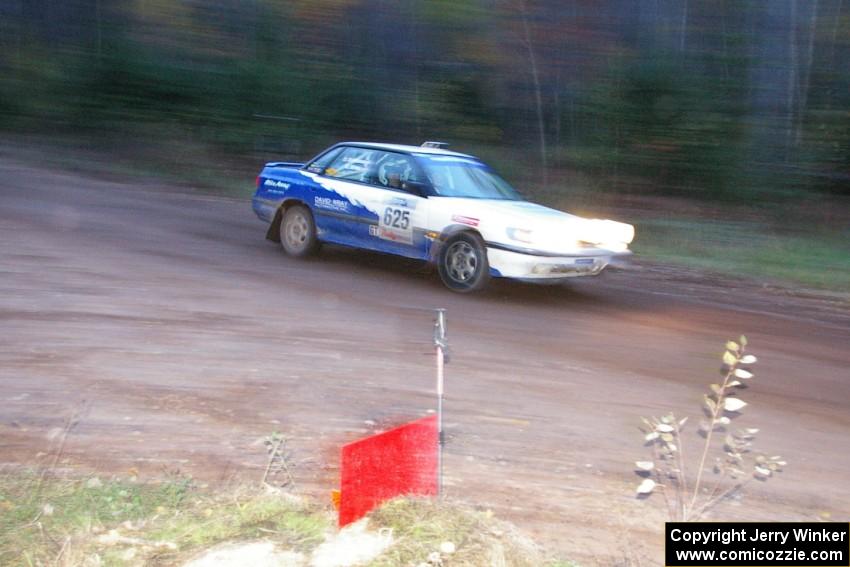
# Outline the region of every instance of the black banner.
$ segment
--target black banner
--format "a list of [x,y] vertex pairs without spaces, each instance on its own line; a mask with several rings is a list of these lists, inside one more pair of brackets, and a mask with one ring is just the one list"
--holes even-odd
[[668,522],[665,531],[665,566],[670,567],[701,567],[705,566],[756,567],[802,566],[807,567],[850,567],[850,524],[830,522],[783,522],[777,523],[755,522],[714,522],[702,523]]

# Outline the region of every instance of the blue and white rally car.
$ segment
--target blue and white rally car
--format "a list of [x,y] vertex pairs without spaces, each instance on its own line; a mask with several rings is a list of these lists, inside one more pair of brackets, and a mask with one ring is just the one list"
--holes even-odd
[[520,194],[483,162],[472,156],[446,150],[440,142],[426,142],[422,147],[375,143],[348,142],[336,144],[307,163],[268,162],[258,177],[252,208],[260,219],[270,224],[266,238],[281,243],[287,254],[300,258],[315,252],[322,241],[435,262],[442,280],[451,291],[468,292],[482,289],[491,277],[503,277],[538,282],[599,274],[615,256],[629,254],[628,245],[635,235],[632,225],[606,220],[586,219],[526,201]]

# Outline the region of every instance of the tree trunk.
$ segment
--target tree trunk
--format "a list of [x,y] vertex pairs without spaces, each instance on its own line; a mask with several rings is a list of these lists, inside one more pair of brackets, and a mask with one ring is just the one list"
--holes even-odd
[[813,0],[812,2],[806,58],[806,64],[802,84],[800,87],[798,95],[798,104],[796,129],[795,138],[795,147],[799,147],[802,137],[803,125],[807,108],[807,103],[813,57],[814,45],[817,29],[818,0]]
[[722,39],[723,57],[724,78],[727,82],[729,79],[728,50],[727,36],[728,36],[726,12],[726,2],[723,0],[721,4]]
[[[833,26],[831,34],[831,42],[829,63],[830,67],[835,68],[835,57],[837,37],[841,18],[843,0],[839,0],[833,22]],[[835,88],[830,88],[829,95],[827,98],[827,108],[831,110],[834,97]]]
[[98,58],[102,58],[102,22],[101,7],[100,0],[95,0],[96,22],[96,53]]
[[417,33],[417,25],[418,19],[416,9],[417,4],[414,0],[409,3],[410,11],[411,38],[413,45],[414,57],[412,62],[414,75],[414,110],[417,139],[421,142],[422,135],[421,120],[421,100],[420,87],[419,64],[419,47]]
[[786,132],[785,155],[785,162],[789,162],[791,151],[791,144],[794,137],[795,111],[796,103],[795,98],[795,94],[797,90],[797,67],[798,63],[797,36],[796,30],[797,26],[797,0],[790,0],[789,33],[789,51],[788,74],[787,92],[786,101]]
[[833,23],[833,27],[831,35],[831,52],[830,63],[834,65],[835,49],[836,44],[839,25],[841,20],[841,16],[843,0],[839,0],[838,3]]
[[526,8],[525,1],[520,2],[522,20],[524,29],[525,43],[527,49],[530,65],[535,97],[539,137],[539,142],[543,175],[543,182],[544,188],[548,186],[547,153],[545,134],[545,126],[543,114],[541,90],[536,60],[531,40]]
[[555,81],[555,86],[553,94],[554,116],[554,144],[556,156],[560,153],[559,151],[561,144],[561,129],[562,125],[561,114],[560,85],[560,78],[561,72],[559,68]]

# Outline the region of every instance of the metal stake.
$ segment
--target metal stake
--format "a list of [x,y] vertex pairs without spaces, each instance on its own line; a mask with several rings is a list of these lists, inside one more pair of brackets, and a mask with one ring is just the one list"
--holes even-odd
[[448,347],[446,336],[446,316],[445,309],[436,309],[436,318],[434,330],[434,343],[436,350],[437,372],[437,391],[438,447],[438,494],[442,495],[443,485],[443,457],[442,455],[444,443],[443,424],[443,415],[444,369],[444,364],[449,362]]

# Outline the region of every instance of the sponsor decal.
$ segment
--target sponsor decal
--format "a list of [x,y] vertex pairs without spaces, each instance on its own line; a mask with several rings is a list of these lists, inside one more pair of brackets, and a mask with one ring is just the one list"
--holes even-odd
[[316,196],[314,199],[314,206],[321,209],[344,212],[348,212],[348,202],[342,199],[334,199],[327,197],[322,197]]
[[595,259],[589,258],[585,259],[579,259],[575,260],[575,264],[580,265],[584,265],[593,264]]
[[465,216],[461,215],[453,215],[451,221],[475,227],[479,226],[479,219]]
[[417,204],[416,200],[410,200],[400,197],[393,197],[386,202],[386,204],[392,207],[400,207],[408,209],[415,209]]
[[395,242],[400,242],[410,244],[412,240],[403,233],[398,232],[383,227],[379,227],[378,230],[379,231],[378,236],[383,239],[388,240]]
[[369,235],[372,236],[379,236],[380,232],[379,227],[376,225],[369,225]]
[[280,181],[269,179],[265,179],[264,186],[270,187],[274,187],[278,188],[287,189],[291,186],[289,185],[291,184]]

